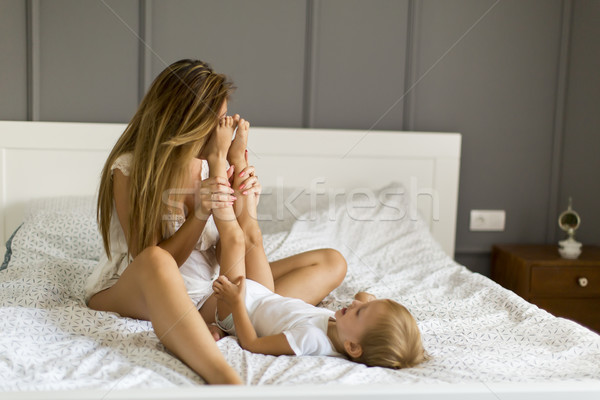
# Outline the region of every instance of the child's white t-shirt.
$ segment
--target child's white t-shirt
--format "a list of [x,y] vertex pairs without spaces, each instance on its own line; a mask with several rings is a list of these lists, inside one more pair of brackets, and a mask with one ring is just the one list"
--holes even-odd
[[334,312],[323,308],[316,307],[298,299],[285,297],[276,294],[257,282],[246,279],[246,306],[251,321],[259,337],[275,335],[283,333],[286,337],[290,346],[296,355],[308,355],[341,356],[335,349],[327,334],[328,320],[334,316]]

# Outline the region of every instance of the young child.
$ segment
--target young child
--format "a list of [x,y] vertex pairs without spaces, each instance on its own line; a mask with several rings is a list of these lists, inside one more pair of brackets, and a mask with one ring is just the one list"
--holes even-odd
[[274,355],[313,355],[344,356],[367,365],[394,368],[412,367],[425,359],[419,330],[414,319],[405,307],[391,300],[377,300],[374,296],[364,292],[359,292],[350,306],[335,312],[309,304],[296,296],[288,297],[275,293],[273,275],[265,254],[260,231],[256,218],[250,217],[256,214],[256,200],[251,196],[237,199],[235,205],[238,223],[245,236],[253,235],[253,242],[238,243],[234,241],[222,242],[221,253],[237,253],[240,261],[235,267],[235,273],[229,271],[214,281],[213,288],[218,304],[211,320],[205,319],[208,323],[215,322],[224,332],[237,335],[243,348],[253,352]]
[[[240,231],[246,239],[241,241],[231,240],[221,242],[221,254],[234,255],[238,261],[226,269],[222,268],[220,277],[213,282],[213,289],[217,304],[208,303],[201,314],[207,323],[215,323],[225,332],[237,335],[242,347],[253,352],[275,355],[315,355],[346,356],[353,360],[371,366],[383,366],[393,368],[411,367],[424,360],[424,353],[419,330],[413,317],[403,306],[390,300],[376,300],[374,296],[363,292],[358,293],[355,300],[349,307],[333,312],[310,304],[318,304],[314,300],[322,297],[310,287],[305,286],[302,293],[285,290],[285,281],[275,280],[272,265],[267,260],[257,219],[257,200],[255,196],[239,196],[234,204],[236,219],[227,221],[230,229]],[[240,174],[235,173],[232,187],[236,190],[244,185],[239,183],[246,170],[247,162],[241,149],[246,147],[249,132],[247,126],[238,140],[244,141],[232,149],[231,163]],[[306,269],[296,275],[295,280],[310,272],[318,262],[314,253],[306,252]],[[344,263],[341,271],[345,272],[345,261],[339,252],[329,248],[327,258]]]
[[242,348],[258,353],[276,355],[308,355],[345,356],[354,361],[368,365],[399,369],[413,366],[423,361],[425,357],[419,329],[414,319],[405,307],[392,300],[378,300],[372,295],[365,292],[359,292],[350,306],[334,312],[307,304],[301,300],[279,296],[257,282],[241,277],[234,283],[224,276],[220,276],[213,284],[215,295],[231,307],[232,313],[223,320],[216,319],[220,328],[231,334],[237,335]]

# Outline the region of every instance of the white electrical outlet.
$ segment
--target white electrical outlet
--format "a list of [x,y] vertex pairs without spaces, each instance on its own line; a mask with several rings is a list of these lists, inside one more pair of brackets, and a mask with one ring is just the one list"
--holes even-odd
[[470,217],[470,231],[504,231],[505,225],[506,214],[505,210],[471,210]]

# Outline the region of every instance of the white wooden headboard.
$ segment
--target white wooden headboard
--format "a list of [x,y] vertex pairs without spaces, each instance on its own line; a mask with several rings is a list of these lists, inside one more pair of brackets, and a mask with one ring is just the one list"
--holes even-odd
[[[449,256],[453,257],[454,252],[461,143],[461,134],[412,132],[270,128],[251,127],[249,143],[249,154],[264,188],[279,185],[308,188],[317,185],[338,191],[359,188],[375,189],[394,181],[403,183],[417,202],[419,212],[429,225],[433,235]],[[100,172],[111,148],[125,128],[123,124],[0,121],[0,240],[3,244],[22,221],[26,202],[34,198],[60,196],[91,195],[97,193]]]

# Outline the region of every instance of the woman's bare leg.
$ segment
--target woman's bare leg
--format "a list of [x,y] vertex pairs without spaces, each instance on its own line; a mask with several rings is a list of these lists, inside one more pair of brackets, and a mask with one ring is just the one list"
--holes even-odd
[[347,268],[346,259],[335,249],[319,249],[302,253],[272,262],[270,264],[274,279],[276,293],[286,297],[299,298],[310,304],[317,305],[333,290],[341,284],[346,274]]
[[187,294],[186,288],[176,263],[172,256],[160,247],[154,246],[146,249],[139,254],[127,268],[115,285],[93,296],[89,303],[90,308],[101,311],[109,311],[116,312],[125,317],[150,320],[159,339],[168,349],[208,382],[212,384],[223,384],[227,383],[242,384],[239,376],[235,370],[229,366],[216,345],[205,323]]

